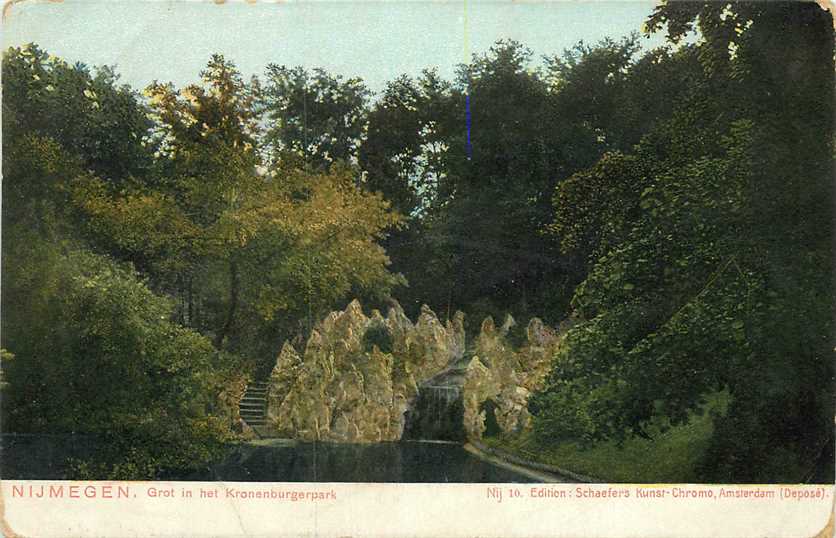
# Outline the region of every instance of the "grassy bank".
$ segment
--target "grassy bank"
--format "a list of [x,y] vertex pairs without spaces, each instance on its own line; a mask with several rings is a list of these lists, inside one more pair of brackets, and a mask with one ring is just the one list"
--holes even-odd
[[614,442],[602,442],[585,447],[575,442],[568,442],[552,445],[542,445],[528,432],[515,436],[506,436],[483,439],[486,445],[509,452],[530,460],[559,467],[577,473],[595,477],[607,482],[663,483],[668,482],[688,483],[698,481],[695,468],[708,445],[714,429],[710,411],[724,413],[728,405],[728,396],[725,392],[713,395],[703,407],[703,413],[692,413],[688,424],[667,428],[660,422],[651,428],[651,440],[635,437],[628,438],[619,446]]

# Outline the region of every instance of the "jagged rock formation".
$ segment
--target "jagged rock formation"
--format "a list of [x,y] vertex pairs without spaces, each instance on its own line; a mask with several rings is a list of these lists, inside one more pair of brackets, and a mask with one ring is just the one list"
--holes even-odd
[[550,361],[561,341],[566,327],[557,332],[549,328],[538,318],[532,318],[526,329],[526,341],[518,351],[509,344],[507,337],[510,328],[516,324],[509,314],[501,327],[497,329],[492,318],[485,319],[475,345],[475,352],[466,369],[463,392],[464,426],[468,438],[480,440],[490,425],[502,432],[517,432],[528,426],[530,419],[527,405],[530,394],[541,386],[549,369]]
[[405,412],[418,393],[419,385],[445,369],[464,355],[465,341],[462,312],[457,312],[452,320],[443,325],[430,309],[424,306],[415,325],[408,319],[399,305],[395,304],[385,318],[376,310],[367,318],[356,299],[342,312],[332,312],[312,332],[301,355],[289,342],[284,344],[270,378],[267,407],[267,421],[280,435],[307,440],[326,440],[342,442],[373,442],[399,440],[403,434]]
[[217,398],[217,410],[218,414],[226,419],[230,427],[231,431],[237,434],[244,439],[252,439],[255,435],[250,426],[241,417],[239,404],[245,392],[247,385],[247,378],[243,376],[237,376],[229,380]]

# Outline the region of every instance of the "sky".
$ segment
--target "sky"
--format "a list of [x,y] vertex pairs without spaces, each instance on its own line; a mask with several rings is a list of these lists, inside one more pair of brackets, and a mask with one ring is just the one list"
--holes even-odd
[[[416,77],[425,67],[436,66],[443,77],[452,79],[456,65],[464,62],[470,53],[483,53],[498,39],[516,39],[532,49],[536,57],[557,55],[581,41],[592,44],[606,37],[617,39],[638,30],[653,8],[654,1],[520,1],[504,0],[410,1],[305,0],[289,1],[230,1],[220,4],[207,0],[65,0],[61,2],[26,0],[10,5],[3,20],[3,48],[34,42],[50,53],[72,62],[80,61],[90,65],[115,65],[122,81],[140,90],[155,79],[181,86],[195,81],[213,52],[232,60],[245,75],[261,74],[268,63],[321,68],[347,77],[360,76],[373,91],[380,91],[387,81],[405,73]],[[662,44],[662,35],[641,40],[646,48]]]

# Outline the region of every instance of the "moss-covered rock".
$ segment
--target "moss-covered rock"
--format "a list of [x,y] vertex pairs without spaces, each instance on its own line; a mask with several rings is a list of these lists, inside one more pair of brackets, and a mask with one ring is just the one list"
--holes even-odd
[[521,431],[529,426],[530,417],[527,407],[530,394],[541,386],[549,369],[550,361],[561,342],[565,329],[556,331],[548,327],[538,318],[532,318],[526,329],[526,342],[517,350],[508,341],[508,333],[516,323],[509,314],[501,327],[497,328],[492,318],[485,318],[475,344],[475,353],[466,370],[463,391],[464,425],[468,438],[481,439],[486,429],[486,409],[490,409],[501,431],[507,433]]
[[366,317],[359,302],[354,300],[341,312],[332,312],[312,331],[302,355],[289,343],[285,343],[271,375],[268,392],[267,421],[280,435],[307,440],[327,440],[341,442],[373,442],[399,440],[403,432],[405,412],[418,393],[419,384],[437,374],[463,356],[465,341],[462,313],[457,312],[453,320],[444,325],[426,305],[415,324],[408,319],[399,305],[393,305],[385,318],[377,311]]

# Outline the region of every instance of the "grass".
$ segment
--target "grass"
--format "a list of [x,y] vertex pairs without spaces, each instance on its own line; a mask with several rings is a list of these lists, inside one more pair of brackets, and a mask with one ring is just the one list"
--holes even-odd
[[689,422],[663,431],[656,425],[651,430],[652,440],[635,437],[627,438],[620,447],[614,442],[601,442],[585,448],[574,442],[543,446],[528,432],[515,436],[506,436],[483,439],[484,444],[510,452],[524,458],[600,479],[607,482],[660,483],[686,483],[698,481],[696,466],[707,448],[713,433],[713,422],[709,410],[725,413],[729,402],[729,394],[722,392],[711,395],[700,413],[691,413]]

